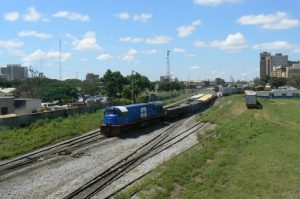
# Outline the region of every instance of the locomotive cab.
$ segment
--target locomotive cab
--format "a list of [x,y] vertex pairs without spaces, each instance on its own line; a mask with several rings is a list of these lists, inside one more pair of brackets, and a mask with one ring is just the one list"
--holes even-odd
[[104,124],[107,125],[121,125],[123,122],[124,118],[128,117],[127,116],[128,110],[123,106],[116,106],[114,107],[106,108],[104,114]]

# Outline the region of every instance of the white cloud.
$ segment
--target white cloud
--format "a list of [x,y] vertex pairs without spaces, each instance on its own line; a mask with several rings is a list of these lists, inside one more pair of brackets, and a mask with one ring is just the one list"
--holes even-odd
[[186,26],[181,26],[177,28],[177,31],[178,37],[186,37],[192,34],[196,29],[196,28],[202,24],[202,21],[201,20],[197,20],[193,22],[191,23],[193,24]]
[[103,54],[99,55],[96,59],[100,60],[101,61],[106,61],[113,58],[110,54]]
[[102,50],[102,48],[101,46],[97,44],[96,35],[96,33],[94,32],[89,31],[85,33],[82,39],[79,39],[69,34],[65,35],[68,37],[72,39],[73,39],[72,45],[73,45],[75,50],[86,51],[93,51]]
[[190,70],[196,70],[200,69],[200,66],[196,65],[192,66],[191,65]]
[[27,9],[27,13],[23,15],[23,20],[28,21],[37,21],[41,19],[42,15],[42,14],[37,11],[36,11],[35,7],[30,7]]
[[142,38],[137,38],[127,37],[123,37],[119,39],[121,40],[119,41],[123,42],[127,42],[136,43],[142,42],[145,40]]
[[126,12],[121,12],[123,13],[116,14],[115,16],[122,20],[126,20],[130,19],[130,14]]
[[181,53],[185,52],[185,49],[179,48],[174,48],[172,51],[172,52],[177,53]]
[[[47,59],[51,60],[55,59],[59,59],[60,57],[60,52],[58,51],[51,51],[45,52],[39,49],[38,49],[31,54],[27,56],[22,59],[25,62],[31,62],[43,60]],[[62,62],[66,61],[71,57],[71,53],[61,53],[61,58]]]
[[195,46],[201,48],[207,47],[207,46],[206,42],[198,40],[197,40],[192,44]]
[[244,48],[247,48],[248,46],[247,42],[244,37],[240,32],[238,32],[234,34],[229,34],[225,40],[223,41],[216,40],[211,42],[210,45],[210,46],[214,48],[218,48],[223,50],[227,50],[231,52],[236,52]]
[[143,52],[146,54],[156,54],[157,52],[157,50],[155,49],[151,49]]
[[283,12],[277,12],[274,14],[270,14],[266,15],[262,14],[258,15],[248,15],[240,17],[236,22],[239,24],[244,25],[258,25],[262,28],[265,29],[269,29],[273,30],[278,29],[276,30],[283,29],[287,29],[299,26],[300,25],[300,21],[296,19],[290,19],[287,13]]
[[52,35],[50,34],[42,33],[34,31],[30,30],[32,31],[25,30],[20,32],[17,34],[21,37],[32,36],[42,39],[48,39],[52,38]]
[[20,48],[24,46],[24,43],[22,41],[10,40],[0,40],[0,47],[7,48],[7,49]]
[[54,17],[64,18],[74,21],[78,20],[79,21],[89,21],[90,19],[90,18],[88,15],[84,15],[80,13],[65,11],[60,11],[52,15]]
[[295,53],[296,53],[300,52],[300,45],[298,44],[291,44],[285,41],[273,41],[275,42],[270,42],[266,43],[256,44],[252,46],[253,49],[262,50],[270,51],[277,50],[290,50]]
[[150,14],[145,13],[138,15],[134,15],[133,18],[134,21],[138,21],[144,23],[148,22],[148,19],[149,21],[152,17],[152,15]]
[[213,6],[217,6],[224,3],[236,3],[240,1],[241,0],[194,0],[195,5],[196,4],[203,5]]
[[127,61],[134,61],[135,59],[136,54],[137,56],[138,51],[134,49],[131,49],[127,51],[123,57],[122,60]]
[[155,36],[151,38],[147,38],[145,42],[148,44],[164,44],[169,43],[172,39],[171,37],[162,35],[158,35],[160,36]]
[[4,14],[4,18],[7,22],[8,21],[12,22],[18,20],[19,16],[19,13],[17,12],[11,12]]

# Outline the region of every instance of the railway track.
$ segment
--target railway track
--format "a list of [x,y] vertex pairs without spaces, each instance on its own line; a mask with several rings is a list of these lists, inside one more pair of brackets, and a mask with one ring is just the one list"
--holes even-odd
[[206,125],[205,123],[197,123],[193,125],[187,129],[183,130],[179,133],[173,134],[174,130],[180,126],[182,122],[182,120],[181,120],[171,125],[160,134],[149,140],[128,155],[112,166],[108,169],[104,171],[94,178],[82,186],[65,197],[65,199],[76,198],[91,198],[114,182],[115,181],[145,161],[167,149],[184,139],[188,136],[194,133]]
[[101,134],[100,130],[96,130],[92,132],[66,141],[65,141],[49,147],[44,148],[40,150],[27,154],[6,162],[0,164],[0,175],[2,175],[18,170],[35,163],[42,159],[53,156],[54,155],[60,155],[69,154],[74,150],[79,148],[90,144],[94,142],[106,139],[106,137],[105,136]]

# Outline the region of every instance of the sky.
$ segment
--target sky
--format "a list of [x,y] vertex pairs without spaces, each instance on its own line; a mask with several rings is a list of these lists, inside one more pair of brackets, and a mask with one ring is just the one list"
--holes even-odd
[[212,79],[219,77],[229,80],[231,76],[234,80],[249,80],[259,76],[259,53],[263,51],[274,53],[281,53],[289,55],[289,60],[300,60],[300,0],[173,0],[78,0],[74,1],[60,0],[11,0],[1,2],[0,11],[0,66],[4,67],[8,64],[21,64],[42,72],[49,78],[59,79],[60,47],[61,45],[61,71],[62,79],[68,79],[73,78],[84,79],[87,73],[94,73],[102,76],[106,70],[119,71],[124,75],[130,75],[132,70],[147,76],[152,80],[159,80],[160,75],[165,75],[167,70],[167,51],[170,50],[170,68],[172,77],[182,80],[196,80]]

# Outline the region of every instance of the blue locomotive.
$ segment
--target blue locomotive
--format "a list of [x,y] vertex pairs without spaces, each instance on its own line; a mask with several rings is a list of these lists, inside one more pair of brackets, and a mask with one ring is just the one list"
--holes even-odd
[[102,133],[112,135],[117,135],[122,132],[137,128],[143,126],[145,126],[151,123],[159,121],[163,118],[165,113],[164,111],[162,102],[152,102],[150,103],[134,104],[123,106],[117,106],[109,107],[104,110],[104,124],[101,124],[100,128]]

